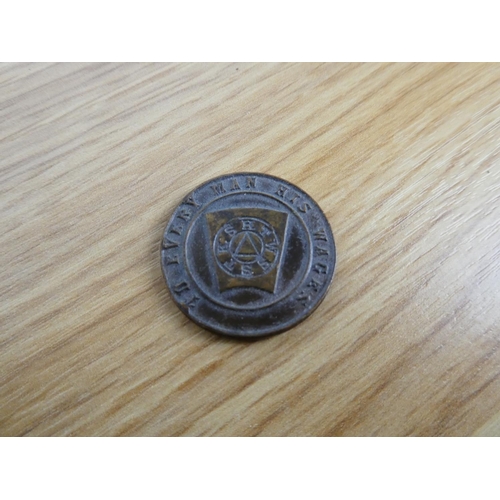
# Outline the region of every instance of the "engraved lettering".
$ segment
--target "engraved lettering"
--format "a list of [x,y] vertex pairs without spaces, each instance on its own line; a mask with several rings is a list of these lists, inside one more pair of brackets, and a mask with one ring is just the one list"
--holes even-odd
[[183,228],[181,225],[176,225],[172,227],[169,232],[179,235],[181,235]]
[[188,301],[183,303],[182,306],[189,308],[187,309],[194,307],[199,300],[200,300],[200,297],[193,295],[193,297]]
[[211,185],[211,187],[213,191],[216,196],[219,196],[226,192],[222,183],[221,181],[220,183],[213,185]]
[[235,267],[236,263],[233,259],[227,261],[222,265],[230,271],[234,271],[233,270]]
[[176,294],[180,294],[184,292],[189,290],[189,285],[184,281],[182,281],[173,286],[173,289]]
[[222,253],[226,253],[229,252],[229,243],[227,242],[222,242],[224,243],[219,243],[218,248],[217,246],[218,254]]
[[175,248],[179,246],[179,244],[173,241],[168,238],[165,238],[163,242],[163,247],[166,249]]
[[231,191],[239,190],[241,189],[237,181],[237,179],[233,179],[232,178]]
[[260,235],[264,236],[265,237],[270,235],[274,233],[267,227],[263,225],[262,226],[260,231]]
[[241,273],[243,277],[252,277],[253,275],[252,267],[250,265],[244,264],[241,267]]
[[313,266],[313,271],[317,272],[319,274],[326,274],[327,270],[327,266],[325,264],[319,263],[315,263]]
[[297,207],[299,208],[297,209],[303,213],[307,213],[311,208],[311,206],[306,202],[304,202],[301,206]]
[[278,250],[278,245],[276,241],[272,241],[265,244],[265,249],[270,251],[274,252]]
[[319,230],[314,231],[313,236],[315,240],[326,241],[327,241],[327,238],[326,233],[324,228],[317,229]]
[[301,197],[298,194],[294,193],[293,192],[292,198],[288,201],[292,204],[298,199]]
[[177,264],[179,264],[179,257],[176,253],[176,255],[167,255],[166,265]]
[[224,232],[228,234],[231,237],[235,235],[238,231],[233,227],[229,224],[224,228]]
[[247,189],[254,189],[256,186],[256,177],[252,177],[248,176],[247,178],[246,176],[246,185]]
[[299,295],[295,298],[299,301],[305,306],[306,303],[311,300],[311,295],[305,292],[306,291],[301,291]]
[[318,256],[328,256],[329,254],[328,250],[320,247],[315,247],[315,254]]
[[200,206],[195,200],[193,194],[192,194],[186,198],[183,202],[183,204],[186,204],[191,205],[197,208]]
[[255,227],[255,222],[252,220],[247,219],[243,219],[242,222],[242,230],[245,231],[253,231]]
[[313,277],[310,282],[309,282],[307,286],[310,288],[311,288],[316,292],[317,292],[322,284],[314,279]]
[[192,214],[190,210],[183,208],[182,208],[177,216],[183,220],[187,222],[190,219]]
[[265,271],[266,271],[270,268],[271,264],[271,263],[266,260],[262,258],[260,258],[257,262],[260,267]]
[[279,185],[278,189],[276,192],[277,195],[283,198],[288,190],[288,188],[282,185]]

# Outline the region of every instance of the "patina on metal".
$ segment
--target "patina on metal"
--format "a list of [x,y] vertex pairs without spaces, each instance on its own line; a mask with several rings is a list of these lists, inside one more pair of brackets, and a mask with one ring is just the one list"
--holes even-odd
[[174,212],[165,230],[161,247],[161,261],[164,277],[174,301],[187,316],[202,327],[221,334],[240,337],[261,337],[285,331],[305,319],[323,300],[333,278],[336,260],[335,243],[329,223],[322,211],[310,196],[287,181],[267,175],[252,173],[239,173],[215,178],[203,184],[187,195]]

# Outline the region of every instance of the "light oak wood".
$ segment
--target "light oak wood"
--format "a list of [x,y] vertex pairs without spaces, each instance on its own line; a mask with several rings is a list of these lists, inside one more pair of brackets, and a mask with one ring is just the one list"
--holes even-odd
[[[383,435],[500,435],[500,65],[480,64],[9,64],[0,66],[1,265],[0,430],[1,435],[287,435],[292,436]],[[321,205],[331,223],[339,252],[335,280],[324,302],[308,320],[284,334],[255,342],[235,341],[206,332],[182,316],[168,296],[159,265],[159,242],[172,210],[187,192],[215,175],[252,170],[282,177],[303,188]]]

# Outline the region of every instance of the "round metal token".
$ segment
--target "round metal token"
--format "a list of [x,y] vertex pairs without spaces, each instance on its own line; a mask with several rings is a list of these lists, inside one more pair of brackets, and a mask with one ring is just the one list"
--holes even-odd
[[174,212],[164,232],[161,250],[161,262],[164,276],[174,301],[187,316],[202,327],[223,334],[240,337],[258,337],[278,333],[288,329],[305,319],[322,301],[332,280],[336,259],[334,239],[328,221],[320,208],[304,191],[284,180],[264,174],[240,173],[215,178],[203,184],[187,195]]

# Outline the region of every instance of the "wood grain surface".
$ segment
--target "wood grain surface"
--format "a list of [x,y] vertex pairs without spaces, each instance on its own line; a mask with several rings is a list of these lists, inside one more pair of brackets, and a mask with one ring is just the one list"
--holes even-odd
[[[500,435],[500,64],[8,64],[0,66],[1,265],[0,356],[0,435],[67,435],[383,436]],[[159,244],[170,214],[186,193],[213,176],[240,171],[255,171],[282,177],[307,191],[325,211],[336,237],[338,263],[334,282],[324,302],[309,319],[288,332],[255,342],[233,340],[208,333],[188,320],[171,302],[160,269]]]

